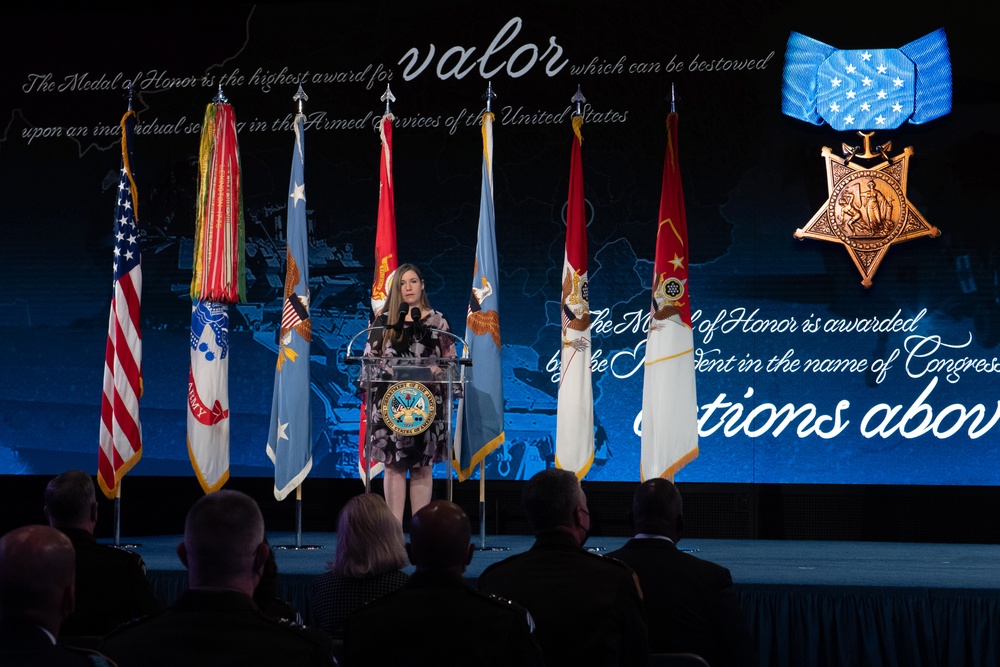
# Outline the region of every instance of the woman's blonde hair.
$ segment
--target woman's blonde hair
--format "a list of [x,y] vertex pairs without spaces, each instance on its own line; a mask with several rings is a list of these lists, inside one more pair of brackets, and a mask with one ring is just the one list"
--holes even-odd
[[405,542],[401,526],[389,509],[383,497],[373,493],[365,493],[351,498],[340,511],[337,528],[337,544],[335,558],[329,568],[342,575],[352,577],[370,577],[401,569],[409,565],[405,549]]

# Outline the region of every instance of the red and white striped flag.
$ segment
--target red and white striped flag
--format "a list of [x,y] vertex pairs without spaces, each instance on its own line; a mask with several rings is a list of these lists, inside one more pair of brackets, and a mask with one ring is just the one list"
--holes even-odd
[[582,480],[594,461],[594,419],[591,362],[591,344],[586,223],[581,151],[583,116],[577,115],[572,120],[574,135],[571,157],[568,204],[566,218],[567,225],[562,285],[561,316],[562,327],[560,375],[557,404],[557,424],[555,464],[558,468],[572,471]]
[[121,119],[122,166],[118,183],[114,225],[114,277],[105,362],[98,461],[98,484],[108,498],[113,499],[119,494],[119,480],[141,459],[142,449],[139,403],[142,393],[142,343],[140,321],[142,281],[137,205],[138,197],[133,177],[131,156],[136,114],[130,108]]

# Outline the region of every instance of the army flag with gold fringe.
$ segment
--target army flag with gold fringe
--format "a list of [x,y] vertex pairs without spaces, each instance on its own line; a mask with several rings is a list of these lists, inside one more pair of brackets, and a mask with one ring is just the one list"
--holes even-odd
[[231,106],[224,99],[207,105],[202,128],[192,282],[191,286],[192,314],[187,424],[189,457],[200,484],[207,494],[223,487],[229,476],[229,394],[228,390],[229,332],[229,303],[245,302],[245,280],[244,217],[239,153],[235,115]]

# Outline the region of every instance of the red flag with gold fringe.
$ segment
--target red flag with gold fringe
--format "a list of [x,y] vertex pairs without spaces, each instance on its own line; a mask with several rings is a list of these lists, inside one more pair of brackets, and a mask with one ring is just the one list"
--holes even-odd
[[698,426],[692,321],[688,279],[689,257],[686,217],[678,158],[677,113],[671,112],[667,119],[667,148],[665,156],[655,251],[651,314],[645,351],[641,449],[641,475],[643,480],[658,477],[674,480],[675,473],[698,456]]
[[[386,113],[382,118],[380,124],[381,153],[380,162],[380,186],[374,259],[375,263],[371,297],[371,323],[381,313],[387,299],[389,287],[398,265],[394,200],[394,185],[392,177],[392,122],[394,118],[391,113]],[[365,454],[367,436],[365,400],[362,400],[359,433],[359,473],[363,481],[366,476],[367,464]],[[374,462],[369,472],[372,477],[383,471],[383,464]]]
[[574,472],[582,481],[594,462],[594,417],[591,360],[591,319],[590,315],[587,237],[582,159],[581,154],[583,115],[575,115],[572,120],[574,134],[571,155],[568,202],[566,216],[566,235],[562,285],[561,315],[560,376],[557,399],[557,418],[555,464],[558,468]]

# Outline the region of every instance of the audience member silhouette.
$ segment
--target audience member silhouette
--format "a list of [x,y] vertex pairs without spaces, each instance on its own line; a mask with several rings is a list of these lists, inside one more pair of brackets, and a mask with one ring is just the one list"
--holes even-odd
[[194,503],[186,518],[183,541],[177,547],[178,556],[188,571],[188,587],[168,609],[123,626],[105,638],[101,649],[123,667],[202,667],[234,667],[238,665],[327,666],[336,664],[332,640],[322,631],[274,620],[262,613],[253,601],[252,595],[262,576],[269,549],[265,538],[263,517],[255,501],[244,493],[232,490],[221,490],[204,496]]
[[649,627],[650,651],[656,653],[694,653],[701,656],[713,667],[741,667],[758,664],[758,658],[734,590],[731,575],[728,569],[677,549],[683,529],[683,507],[681,494],[673,483],[659,477],[641,483],[633,494],[632,513],[636,535],[621,548],[607,555],[629,564],[639,576]]
[[[408,552],[416,570],[404,587],[360,608],[348,617],[345,632],[345,663],[354,667],[367,665],[380,666],[470,664],[501,667],[541,665],[541,651],[533,636],[531,618],[524,609],[508,601],[476,591],[464,579],[463,574],[473,555],[470,521],[464,511],[451,501],[437,500],[423,507],[411,519]],[[413,635],[412,627],[424,628],[430,625],[438,629]]]
[[535,532],[535,542],[529,550],[489,566],[479,577],[479,588],[524,605],[535,619],[538,637],[548,667],[588,665],[593,666],[634,666],[647,664],[648,656],[646,623],[638,581],[632,569],[620,562],[588,552],[582,546],[589,534],[590,520],[586,497],[574,473],[550,467],[537,473],[526,482],[523,491],[523,507],[529,526]]
[[159,606],[146,575],[145,565],[141,557],[136,553],[97,542],[94,533],[98,517],[98,505],[91,475],[81,470],[68,470],[49,481],[44,492],[44,510],[49,524],[66,534],[73,544],[76,554],[76,609],[63,623],[63,636],[103,636],[125,621],[157,611]]
[[335,560],[328,564],[329,571],[317,577],[313,584],[312,599],[314,623],[336,639],[342,641],[345,621],[350,613],[362,606],[399,588],[406,583],[408,577],[402,570],[408,563],[402,529],[382,496],[374,493],[367,493],[350,498],[340,512],[338,518]]
[[273,549],[269,548],[260,581],[254,590],[253,597],[255,603],[264,614],[276,620],[300,625],[304,624],[301,614],[291,603],[279,595],[277,582],[278,574],[278,568]]
[[106,657],[94,651],[57,645],[63,620],[74,608],[74,548],[68,537],[57,529],[47,526],[33,525],[12,530],[0,539],[0,665],[7,667],[73,667],[113,665]]

